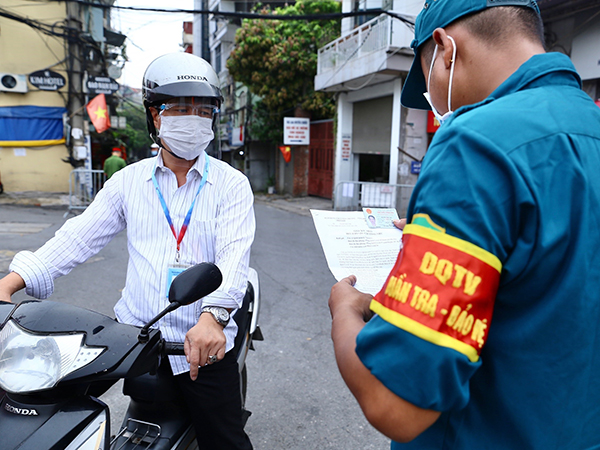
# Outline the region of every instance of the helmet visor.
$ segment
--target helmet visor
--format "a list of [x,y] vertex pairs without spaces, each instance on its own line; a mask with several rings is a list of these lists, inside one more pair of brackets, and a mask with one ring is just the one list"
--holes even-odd
[[170,99],[159,106],[160,115],[167,116],[181,116],[194,115],[205,118],[213,119],[215,115],[219,112],[219,109],[215,103],[214,99],[198,97],[180,97]]

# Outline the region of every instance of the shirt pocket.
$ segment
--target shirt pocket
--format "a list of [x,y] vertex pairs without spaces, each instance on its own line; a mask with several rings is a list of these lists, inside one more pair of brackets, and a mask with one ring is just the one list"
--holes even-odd
[[190,260],[195,264],[203,262],[214,262],[216,250],[214,245],[216,240],[217,222],[216,218],[211,220],[192,220],[182,242],[181,248],[182,252],[182,258],[187,261]]

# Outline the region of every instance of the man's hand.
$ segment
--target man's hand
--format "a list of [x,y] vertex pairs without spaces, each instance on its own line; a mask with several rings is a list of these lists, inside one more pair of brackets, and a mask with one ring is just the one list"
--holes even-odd
[[223,326],[217,323],[210,313],[201,314],[197,324],[188,331],[185,338],[184,349],[188,363],[190,364],[190,377],[193,381],[197,378],[199,365],[211,364],[208,357],[216,355],[218,362],[225,357],[226,339],[223,330]]
[[330,311],[332,318],[335,318],[335,314],[340,311],[344,311],[350,314],[354,313],[362,318],[366,322],[371,318],[373,314],[369,307],[372,296],[361,292],[354,288],[356,281],[355,275],[351,275],[341,280],[332,287],[329,302]]
[[11,302],[11,296],[18,291],[25,288],[25,283],[21,276],[14,272],[13,271],[0,280],[0,301]]

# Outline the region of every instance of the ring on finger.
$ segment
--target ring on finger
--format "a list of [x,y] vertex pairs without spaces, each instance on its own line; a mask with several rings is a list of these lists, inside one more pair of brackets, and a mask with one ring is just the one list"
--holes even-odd
[[218,359],[216,355],[213,355],[208,357],[208,362],[211,364],[217,362]]

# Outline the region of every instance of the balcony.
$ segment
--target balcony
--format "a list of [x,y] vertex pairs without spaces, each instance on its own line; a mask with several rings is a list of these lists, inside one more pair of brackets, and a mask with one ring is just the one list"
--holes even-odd
[[213,37],[213,42],[217,41],[230,44],[234,43],[235,37],[236,32],[239,27],[236,25],[225,20],[218,20],[217,23],[217,28],[214,32]]
[[[409,47],[415,32],[403,22],[386,14],[383,14],[354,29],[349,33],[330,43],[318,51],[318,66],[315,78],[315,90],[332,92],[353,90],[391,80],[399,76],[403,72],[408,72],[413,59],[413,50]],[[406,17],[414,22],[414,17]]]

